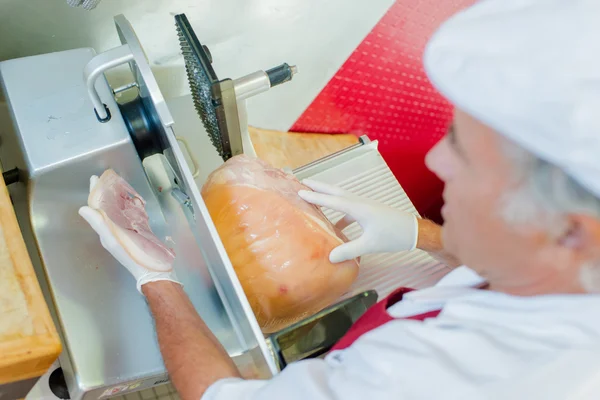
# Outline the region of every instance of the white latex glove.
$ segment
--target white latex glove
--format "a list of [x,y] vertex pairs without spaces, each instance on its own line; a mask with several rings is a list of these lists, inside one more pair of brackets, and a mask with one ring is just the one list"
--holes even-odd
[[[103,217],[99,212],[87,206],[84,206],[79,209],[79,213],[99,236],[102,245],[111,255],[131,273],[136,280],[136,286],[139,292],[142,293],[141,288],[146,283],[164,280],[170,281],[181,284],[177,279],[174,271],[164,272],[159,272],[151,271],[140,265],[131,258],[122,246],[116,239],[110,230]],[[90,179],[90,193],[97,182],[99,178],[93,175]]]
[[418,236],[418,222],[416,216],[370,200],[349,193],[340,188],[324,183],[305,179],[302,183],[315,191],[300,191],[299,196],[306,201],[313,204],[342,212],[346,214],[336,225],[339,229],[343,229],[356,221],[363,229],[363,234],[357,239],[338,246],[330,254],[330,262],[337,263],[368,254],[389,252],[410,251],[416,248]]
[[67,0],[68,5],[72,7],[77,7],[82,6],[83,8],[87,10],[91,10],[95,8],[101,0]]

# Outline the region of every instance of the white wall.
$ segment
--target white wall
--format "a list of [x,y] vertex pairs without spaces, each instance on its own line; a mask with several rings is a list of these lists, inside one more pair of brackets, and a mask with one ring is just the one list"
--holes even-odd
[[[215,70],[220,78],[236,78],[259,69],[267,69],[285,62],[297,65],[300,72],[293,81],[251,100],[249,104],[249,123],[267,128],[287,130],[391,5],[394,0],[127,0],[102,0],[98,8],[92,11],[68,7],[65,0],[0,0],[0,61],[13,58],[80,47],[92,47],[101,52],[119,44],[112,17],[121,13],[129,19],[145,49],[159,83],[167,98],[189,93],[175,31],[173,16],[178,13],[186,13],[199,39],[208,46],[213,56]],[[114,87],[126,83],[127,77],[117,71],[108,76]]]

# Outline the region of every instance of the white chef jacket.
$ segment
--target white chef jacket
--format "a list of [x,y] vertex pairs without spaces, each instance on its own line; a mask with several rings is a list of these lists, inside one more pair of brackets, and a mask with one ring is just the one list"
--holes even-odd
[[[224,379],[213,384],[203,396],[203,400],[339,400],[389,399],[400,400],[431,399],[488,399],[487,393],[497,393],[501,388],[509,399],[565,399],[564,394],[571,393],[571,386],[580,384],[573,379],[566,379],[548,366],[565,361],[574,353],[600,348],[600,295],[589,294],[575,295],[513,296],[491,291],[473,289],[482,279],[465,266],[454,270],[433,287],[406,293],[402,301],[387,309],[391,316],[400,318],[442,309],[438,317],[421,321],[399,319],[387,323],[363,335],[345,350],[331,352],[325,359],[304,360],[291,364],[271,380]],[[544,374],[545,368],[552,373],[544,381],[556,387],[541,397],[536,397],[537,392],[518,390],[536,374]]]

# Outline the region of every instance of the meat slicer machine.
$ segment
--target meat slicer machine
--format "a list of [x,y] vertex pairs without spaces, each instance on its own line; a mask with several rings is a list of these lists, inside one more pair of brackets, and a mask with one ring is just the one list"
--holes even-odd
[[[268,338],[262,334],[201,197],[199,191],[208,174],[233,155],[253,152],[247,129],[246,99],[292,79],[296,69],[285,64],[265,72],[259,71],[239,79],[217,79],[207,47],[201,45],[184,15],[175,17],[193,95],[164,100],[137,36],[128,21],[121,15],[114,18],[121,46],[98,55],[91,47],[0,62],[0,83],[10,111],[11,128],[1,136],[0,157],[3,169],[13,177],[9,189],[25,240],[65,346],[59,362],[72,400],[106,398],[158,385],[168,380],[155,337],[151,315],[127,272],[101,246],[95,234],[76,211],[87,202],[89,176],[113,167],[146,199],[153,231],[173,247],[177,255],[175,270],[194,306],[224,346],[246,377],[268,378],[292,361],[322,355],[376,299],[401,285],[425,288],[443,276],[447,268],[421,251],[363,257],[358,281],[339,303]],[[299,179],[309,177],[342,186],[351,191],[416,214],[416,210],[378,152],[376,143],[363,136],[358,144],[292,171]],[[113,90],[103,72],[123,64],[130,66],[132,83]],[[360,234],[360,227],[354,225],[346,232],[350,239]],[[128,92],[136,95],[129,101],[117,101],[117,97]],[[342,218],[338,212],[323,210],[332,221]]]

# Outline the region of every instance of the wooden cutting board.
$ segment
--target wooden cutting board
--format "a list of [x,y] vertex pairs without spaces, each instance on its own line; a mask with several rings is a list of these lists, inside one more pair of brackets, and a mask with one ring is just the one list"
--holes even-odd
[[22,380],[40,376],[45,373],[61,352],[61,344],[40,288],[19,227],[4,180],[0,176],[0,384]]
[[358,143],[358,138],[350,134],[333,134],[283,132],[249,127],[249,133],[256,152],[259,158],[268,162],[276,168],[282,168],[287,167],[294,169]]

